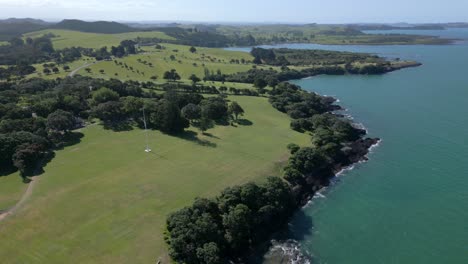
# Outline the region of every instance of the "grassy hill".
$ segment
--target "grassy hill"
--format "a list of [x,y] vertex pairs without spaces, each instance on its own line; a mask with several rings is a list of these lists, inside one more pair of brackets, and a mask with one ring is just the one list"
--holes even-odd
[[156,131],[150,132],[150,142],[154,152],[148,155],[144,151],[144,135],[141,129],[120,133],[104,130],[99,126],[91,126],[82,130],[84,137],[81,143],[57,152],[56,158],[47,166],[30,199],[17,213],[0,224],[0,256],[3,263],[69,263],[71,259],[76,263],[155,263],[160,256],[167,263],[166,246],[163,239],[165,215],[189,204],[195,197],[216,195],[222,188],[252,180],[261,180],[270,175],[278,175],[280,166],[288,157],[286,145],[292,142],[302,145],[309,144],[309,136],[295,132],[289,128],[289,118],[271,107],[266,98],[252,97],[229,97],[239,102],[246,111],[245,122],[237,127],[220,126],[208,131],[210,136],[199,136],[199,140],[193,139],[194,130],[181,138],[164,135]]
[[15,21],[3,20],[1,21],[0,22],[0,41],[7,41],[16,36],[18,36],[24,33],[29,32],[41,30],[47,27],[43,25],[31,22],[32,21],[21,21],[23,20]]
[[[123,66],[117,64],[113,61],[105,61],[91,66],[92,72],[88,74],[84,69],[78,72],[82,75],[104,78],[114,78],[140,80],[149,81],[152,75],[158,75],[160,82],[165,71],[172,69],[176,69],[183,79],[187,80],[191,74],[195,74],[201,78],[204,76],[204,69],[205,67],[211,71],[215,71],[220,70],[224,73],[234,73],[242,71],[246,71],[252,68],[252,64],[234,64],[229,62],[235,58],[239,59],[244,58],[247,62],[254,59],[249,53],[226,51],[221,49],[203,48],[197,48],[197,53],[191,53],[188,46],[168,44],[163,44],[165,50],[157,50],[152,47],[145,47],[146,52],[139,54],[117,59],[118,62],[126,63],[129,67],[133,67],[133,70],[124,68]],[[104,75],[99,73],[99,69],[105,69]],[[171,55],[175,57],[173,61]],[[147,65],[152,62],[152,66]],[[142,63],[145,60],[147,64]],[[117,78],[114,73],[118,74]]]
[[88,22],[80,20],[66,19],[54,25],[53,27],[59,29],[73,30],[75,31],[95,33],[110,34],[123,33],[132,32],[136,30],[126,25],[115,22],[104,21]]
[[142,37],[166,39],[173,39],[164,33],[157,31],[133,32],[114,34],[108,34],[88,33],[70,30],[50,29],[45,30],[28,33],[23,36],[28,37],[38,37],[50,33],[56,36],[52,40],[55,49],[62,49],[68,47],[78,46],[86,48],[99,48],[105,46],[118,46],[122,40],[134,39],[138,37]]

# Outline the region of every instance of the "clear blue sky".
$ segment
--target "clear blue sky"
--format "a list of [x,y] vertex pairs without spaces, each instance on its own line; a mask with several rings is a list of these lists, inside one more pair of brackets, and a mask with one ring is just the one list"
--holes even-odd
[[371,0],[235,0],[228,1],[222,0],[104,0],[97,1],[84,0],[0,0],[0,17],[30,17],[57,20],[65,18],[77,18],[89,20],[142,21],[154,20],[220,22],[281,22],[300,23],[304,22],[333,23],[356,22],[435,22],[468,21],[468,0],[391,0],[387,1]]

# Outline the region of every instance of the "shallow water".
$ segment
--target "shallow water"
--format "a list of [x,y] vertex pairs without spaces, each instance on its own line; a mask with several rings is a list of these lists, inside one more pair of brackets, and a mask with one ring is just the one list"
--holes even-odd
[[[294,218],[291,224],[292,238],[297,239],[303,249],[313,256],[313,263],[354,263],[358,264],[393,263],[468,263],[468,44],[465,40],[457,45],[439,46],[329,46],[304,44],[282,45],[291,48],[315,48],[375,53],[387,57],[417,60],[423,63],[422,67],[407,69],[380,76],[320,76],[295,82],[305,89],[337,97],[356,121],[365,124],[371,136],[383,138],[382,144],[370,155],[370,162],[357,165],[355,169],[344,174],[338,183],[323,193],[326,198],[315,199]],[[468,29],[452,29],[444,31],[430,31],[432,35],[468,39]]]

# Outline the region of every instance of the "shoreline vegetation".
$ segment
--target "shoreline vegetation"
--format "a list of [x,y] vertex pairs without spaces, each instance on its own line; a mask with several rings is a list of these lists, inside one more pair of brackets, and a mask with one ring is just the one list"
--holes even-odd
[[170,249],[170,257],[183,263],[206,263],[210,264],[223,263],[228,260],[240,263],[248,262],[253,252],[270,239],[272,235],[284,227],[296,210],[307,204],[316,192],[329,185],[332,178],[344,168],[367,159],[370,148],[379,142],[380,138],[366,138],[366,131],[356,126],[343,116],[333,113],[342,108],[335,104],[336,99],[304,91],[297,85],[283,82],[270,92],[270,104],[279,111],[286,113],[292,118],[291,128],[311,135],[311,147],[303,147],[293,144],[288,145],[291,155],[283,173],[282,179],[278,177],[270,177],[265,184],[250,183],[227,188],[217,198],[200,198],[195,200],[194,204],[170,215],[167,220],[167,232],[166,240]]

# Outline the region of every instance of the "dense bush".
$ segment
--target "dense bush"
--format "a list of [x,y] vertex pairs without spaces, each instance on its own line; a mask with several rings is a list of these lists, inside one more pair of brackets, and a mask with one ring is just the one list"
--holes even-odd
[[252,183],[225,189],[216,199],[197,199],[192,205],[170,215],[167,219],[167,239],[170,249],[170,255],[174,260],[189,264],[212,264],[223,263],[228,259],[236,259],[257,244],[268,238],[271,233],[285,224],[296,207],[290,186],[279,178],[271,177],[265,183],[260,185]]

